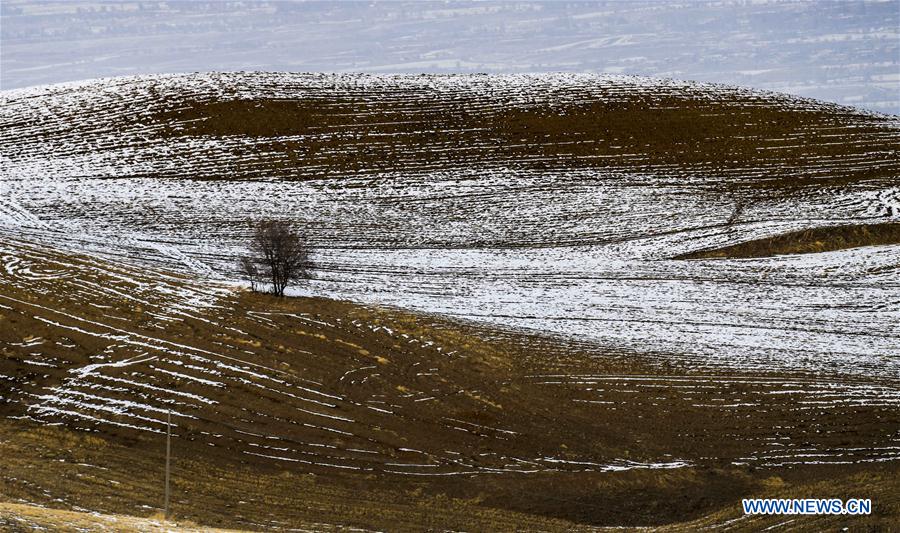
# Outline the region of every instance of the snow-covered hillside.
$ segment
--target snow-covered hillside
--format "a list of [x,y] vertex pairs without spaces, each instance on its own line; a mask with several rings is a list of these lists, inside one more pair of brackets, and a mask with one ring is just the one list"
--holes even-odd
[[298,292],[432,311],[488,323],[563,334],[572,339],[688,361],[692,365],[796,369],[900,377],[900,245],[873,247],[810,255],[741,260],[673,260],[679,254],[805,228],[850,223],[900,221],[900,124],[894,116],[872,115],[824,103],[739,88],[620,76],[562,75],[458,76],[383,76],[246,73],[116,78],[2,92],[0,219],[4,233],[219,278],[235,279],[234,256],[244,247],[248,218],[279,217],[301,222],[316,250],[315,279]]

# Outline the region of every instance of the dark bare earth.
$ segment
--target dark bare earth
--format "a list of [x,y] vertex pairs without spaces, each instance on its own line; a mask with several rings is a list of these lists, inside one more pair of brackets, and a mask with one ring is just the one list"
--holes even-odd
[[[895,388],[888,384],[820,375],[701,373],[652,359],[603,352],[554,339],[488,329],[429,316],[322,299],[281,299],[242,292],[222,294],[213,307],[173,312],[171,291],[197,292],[190,279],[60,254],[8,240],[21,268],[3,277],[0,375],[4,375],[0,446],[5,462],[0,487],[3,499],[142,516],[159,512],[164,443],[160,414],[171,405],[178,413],[174,450],[175,516],[200,524],[247,529],[293,527],[315,523],[397,530],[440,528],[485,530],[536,529],[564,530],[600,525],[659,526],[704,518],[714,523],[735,517],[741,496],[788,493],[858,497],[858,478],[867,479],[865,495],[879,495],[877,515],[845,523],[888,526],[897,519],[895,463],[806,465],[790,449],[841,448],[846,458],[864,459],[870,450],[889,445],[900,426],[897,407],[877,401]],[[146,420],[115,411],[117,400],[140,402]],[[78,401],[100,393],[107,409],[79,406]],[[639,465],[675,461],[690,463],[687,467],[656,470]],[[140,361],[126,366],[86,367],[104,361]],[[774,436],[785,443],[775,455],[765,443]],[[856,401],[820,402],[841,391]],[[823,484],[809,494],[808,484]]]

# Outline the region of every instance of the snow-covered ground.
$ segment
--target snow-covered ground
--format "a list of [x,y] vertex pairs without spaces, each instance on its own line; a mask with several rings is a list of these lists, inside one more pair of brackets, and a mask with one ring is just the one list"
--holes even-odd
[[[267,151],[273,140],[247,136],[160,138],[153,135],[161,126],[140,123],[163,105],[179,106],[180,98],[318,98],[351,90],[375,100],[394,98],[397,90],[416,98],[479,93],[501,106],[551,105],[571,87],[597,92],[607,99],[686,93],[709,99],[748,95],[760,104],[813,109],[823,104],[733,88],[631,77],[571,75],[418,78],[269,75],[145,76],[3,92],[0,227],[5,234],[47,240],[55,245],[144,261],[201,275],[231,279],[248,230],[244,219],[270,216],[291,218],[303,224],[316,248],[314,280],[296,292],[385,304],[563,335],[617,348],[687,360],[691,365],[794,369],[900,378],[900,246],[883,246],[810,255],[742,260],[672,260],[678,254],[811,227],[850,223],[900,221],[900,177],[862,181],[854,185],[809,188],[787,195],[755,195],[735,186],[754,170],[717,167],[715,160],[692,172],[677,168],[617,168],[533,170],[500,160],[486,161],[484,167],[454,166],[451,154],[442,168],[360,172],[335,179],[286,180],[263,165],[285,155]],[[883,165],[900,133],[896,127],[869,156],[840,162],[850,168]],[[231,181],[193,179],[220,175],[223,168],[234,173]],[[316,171],[301,165],[283,172],[303,177]],[[745,206],[734,224],[726,224],[739,202]],[[862,135],[828,142],[865,142]],[[117,121],[125,115],[138,118],[122,127]]]

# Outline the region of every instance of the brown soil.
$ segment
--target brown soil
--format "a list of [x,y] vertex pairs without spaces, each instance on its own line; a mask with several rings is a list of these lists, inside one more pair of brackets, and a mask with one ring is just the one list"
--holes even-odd
[[[177,109],[159,111],[151,117],[163,138],[249,136],[257,138],[255,149],[266,156],[247,158],[246,168],[239,162],[217,179],[236,179],[260,174],[259,162],[265,159],[269,176],[287,179],[338,177],[358,172],[433,170],[450,167],[488,168],[497,166],[536,170],[594,168],[617,168],[677,177],[683,172],[731,177],[741,186],[770,189],[843,184],[893,178],[900,169],[896,155],[900,147],[894,118],[868,114],[837,106],[801,104],[775,95],[752,95],[726,88],[704,94],[661,87],[656,92],[562,89],[553,104],[516,102],[513,94],[497,94],[491,99],[467,90],[451,95],[422,88],[410,94],[399,88],[381,87],[370,92],[349,87],[341,97],[328,92],[299,92],[296,99],[201,98],[169,103],[154,102],[153,107]],[[834,142],[843,137],[855,139],[852,143]]]
[[[742,496],[771,493],[771,477],[781,476],[784,488],[813,486],[812,496],[887,494],[897,471],[893,463],[859,462],[895,442],[900,420],[896,407],[867,398],[821,404],[820,387],[827,387],[828,398],[888,385],[833,376],[704,372],[518,332],[494,330],[435,317],[323,299],[281,299],[245,292],[223,292],[211,308],[180,307],[174,294],[200,294],[196,280],[63,254],[18,242],[4,242],[15,268],[0,272],[0,443],[2,500],[140,516],[161,511],[164,436],[114,422],[161,429],[167,407],[195,418],[175,417],[173,507],[176,517],[204,525],[244,529],[349,526],[377,529],[568,530],[603,525],[645,526],[730,517]],[[88,406],[66,405],[71,413],[41,410],[49,395],[89,395],[145,404],[159,411],[140,411],[148,420],[101,410],[95,398]],[[686,460],[691,467],[666,470],[599,471],[603,465]],[[801,456],[806,449],[838,450],[845,464],[811,465]],[[875,527],[898,519],[895,503],[864,522]],[[142,362],[84,373],[87,364],[130,359]],[[768,459],[767,438],[779,438],[778,455]],[[864,491],[853,476],[862,476],[874,485]],[[184,394],[205,398],[214,403],[195,402]]]

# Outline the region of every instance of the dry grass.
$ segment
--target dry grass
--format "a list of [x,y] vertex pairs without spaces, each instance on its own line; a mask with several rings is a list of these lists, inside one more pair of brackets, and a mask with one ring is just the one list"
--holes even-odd
[[96,532],[141,533],[161,533],[175,530],[185,533],[226,533],[230,530],[203,527],[187,522],[166,521],[161,514],[146,518],[122,515],[69,511],[31,505],[6,502],[0,502],[0,527],[9,531],[51,531],[64,533],[89,531]]
[[772,257],[776,255],[816,253],[860,247],[894,244],[900,244],[900,223],[882,223],[881,224],[853,225],[813,228],[762,239],[753,240],[722,248],[696,252],[679,256],[680,259]]

